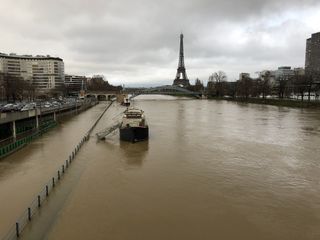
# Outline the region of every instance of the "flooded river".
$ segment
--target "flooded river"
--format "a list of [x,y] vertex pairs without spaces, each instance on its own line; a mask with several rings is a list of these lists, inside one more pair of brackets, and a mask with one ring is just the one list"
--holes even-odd
[[[320,111],[283,108],[268,106],[241,104],[223,101],[189,100],[170,97],[141,96],[134,101],[134,105],[145,110],[150,129],[150,141],[133,144],[119,141],[118,133],[111,135],[104,141],[97,142],[94,134],[119,119],[124,108],[115,105],[106,113],[92,134],[90,141],[81,149],[74,164],[59,187],[57,193],[51,197],[47,208],[42,209],[43,213],[24,234],[23,239],[124,239],[146,240],[153,239],[282,239],[320,239]],[[99,105],[70,119],[20,151],[0,161],[0,236],[15,220],[67,156],[106,105]]]

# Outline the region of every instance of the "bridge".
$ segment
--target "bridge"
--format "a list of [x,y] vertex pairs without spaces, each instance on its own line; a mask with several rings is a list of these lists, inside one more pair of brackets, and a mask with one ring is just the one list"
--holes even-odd
[[109,100],[116,97],[120,94],[132,94],[131,98],[133,98],[139,95],[149,95],[154,94],[161,95],[182,96],[192,97],[197,98],[201,98],[202,94],[201,92],[194,92],[184,88],[177,86],[166,85],[162,86],[147,88],[128,88],[122,91],[121,93],[116,91],[89,91],[83,95],[85,96],[83,97],[90,98],[94,98],[100,101],[104,101]]
[[140,95],[150,95],[157,94],[162,95],[181,96],[185,96],[197,98],[201,98],[202,94],[201,92],[194,92],[184,88],[177,86],[166,85],[162,86],[149,88],[135,89],[129,89],[125,90],[126,93],[134,95],[132,97],[132,98],[137,96]]
[[116,97],[120,93],[117,91],[89,91],[83,95],[85,96],[83,97],[88,98],[94,98],[100,101],[104,101],[111,100],[111,99]]

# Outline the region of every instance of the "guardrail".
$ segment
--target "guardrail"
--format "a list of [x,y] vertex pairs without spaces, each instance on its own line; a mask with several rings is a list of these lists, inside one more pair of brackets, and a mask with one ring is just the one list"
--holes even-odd
[[[44,121],[46,122],[41,122],[38,129],[35,128],[27,131],[25,131],[16,135],[16,140],[12,137],[7,138],[0,141],[0,158],[2,158],[14,152],[24,146],[30,142],[36,137],[37,137],[45,132],[50,129],[56,126],[58,122],[48,121]],[[61,109],[61,111],[60,112],[56,112],[58,118],[62,117],[69,114],[73,111],[73,108],[69,108],[65,109]],[[80,112],[85,110],[90,107],[92,107],[92,102],[88,102],[83,104],[78,108],[74,108],[76,112]],[[49,115],[51,113],[45,112]]]
[[57,185],[60,182],[74,160],[77,154],[86,141],[88,141],[93,130],[105,113],[113,103],[113,100],[104,110],[92,126],[87,132],[81,139],[69,156],[62,165],[61,165],[53,176],[45,185],[30,204],[28,206],[21,216],[17,219],[15,224],[11,227],[7,233],[1,240],[16,240],[20,238],[22,233],[24,229],[34,216],[41,208],[44,202],[50,195],[50,193]]
[[37,195],[35,199],[31,202],[27,208],[17,220],[15,224],[11,227],[7,234],[3,238],[3,240],[14,240],[19,238],[23,230],[26,226],[32,219],[35,213],[40,210],[42,204],[49,196],[51,191],[55,188],[58,183],[62,179],[64,175],[75,158],[76,155],[85,142],[89,139],[88,136],[84,136],[79,143],[74,149],[67,160],[61,166],[56,172],[53,176],[45,185],[42,189]]
[[[34,139],[46,132],[57,125],[57,122],[53,121],[42,124],[40,129],[35,131],[33,130],[31,130],[27,136],[23,137],[18,137],[20,135],[17,135],[17,139],[17,140],[11,143],[9,143],[1,147],[0,148],[0,158],[4,157],[19,149],[29,143]],[[24,134],[26,133],[22,133],[21,135]]]
[[35,109],[30,110],[26,111],[5,112],[0,112],[0,124],[15,121],[32,117],[44,115],[49,114],[55,112],[59,113],[60,112],[68,111],[72,109],[79,109],[83,106],[89,105],[93,102],[91,101],[92,100],[88,101],[87,100],[83,102],[71,103],[60,106],[56,106],[47,108],[42,107],[38,107]]

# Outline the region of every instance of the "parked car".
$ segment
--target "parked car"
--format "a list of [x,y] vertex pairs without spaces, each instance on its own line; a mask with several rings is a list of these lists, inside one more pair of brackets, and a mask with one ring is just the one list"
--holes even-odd
[[53,106],[48,102],[47,102],[42,106],[45,108],[49,108]]
[[4,105],[1,111],[4,112],[12,112],[16,110],[16,108],[15,104],[9,103],[10,104],[6,104],[5,107]]
[[62,104],[56,101],[53,101],[52,104],[53,107],[60,107],[61,105]]
[[22,103],[18,103],[16,104],[15,105],[15,111],[21,111],[21,109],[26,105]]
[[36,104],[34,103],[29,103],[25,105],[20,111],[27,111],[32,110],[36,108]]

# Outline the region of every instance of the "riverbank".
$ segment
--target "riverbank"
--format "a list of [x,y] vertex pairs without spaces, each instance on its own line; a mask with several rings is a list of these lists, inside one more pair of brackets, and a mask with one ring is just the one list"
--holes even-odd
[[241,98],[216,98],[212,97],[207,99],[218,100],[223,100],[235,102],[245,103],[258,104],[269,105],[285,107],[298,108],[319,108],[320,110],[320,101],[310,101],[310,102],[306,100],[302,101],[297,100],[281,99],[272,99],[252,98],[247,98],[249,99]]
[[70,109],[59,110],[50,112],[45,115],[44,114],[40,115],[36,114],[29,117],[30,113],[26,118],[24,118],[17,120],[13,118],[8,117],[12,122],[5,123],[0,126],[7,128],[12,129],[12,135],[6,139],[1,139],[0,144],[0,159],[5,157],[17,151],[28,144],[35,139],[56,126],[59,122],[63,121],[64,117],[79,113],[88,109],[97,104],[97,102],[87,101],[78,106],[68,108]]
[[[47,182],[62,166],[69,157],[70,153],[88,131],[106,107],[109,102],[101,102],[101,103],[81,113],[67,116],[62,120],[52,129],[41,136],[33,139],[29,144],[12,154],[0,160],[0,192],[2,193],[0,197],[0,202],[3,203],[0,207],[1,216],[0,219],[0,240],[3,237],[21,215],[27,208],[29,203],[33,201],[35,196],[39,195],[39,190],[43,188]],[[64,186],[66,178],[73,179],[74,175],[76,178],[81,168],[80,164],[75,164],[64,178]],[[67,189],[59,187],[55,188],[55,192],[60,190],[67,194]],[[52,200],[52,196],[53,192],[48,202],[55,204],[58,202]],[[48,210],[47,205],[46,208],[40,213],[46,214]],[[33,218],[33,222],[39,218]],[[35,239],[43,239],[41,238],[32,238]],[[84,151],[82,149],[79,153]]]

